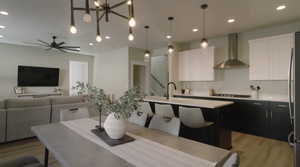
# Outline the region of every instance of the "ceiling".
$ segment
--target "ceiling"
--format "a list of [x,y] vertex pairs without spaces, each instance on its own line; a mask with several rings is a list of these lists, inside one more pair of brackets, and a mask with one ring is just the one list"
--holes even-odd
[[[258,27],[288,22],[300,19],[299,0],[134,0],[137,25],[135,29],[135,39],[132,43],[128,41],[128,23],[123,19],[113,16],[110,22],[101,24],[102,36],[108,35],[112,38],[108,40],[104,39],[101,43],[89,47],[89,42],[95,42],[96,27],[95,23],[87,24],[82,21],[82,13],[76,11],[76,26],[79,32],[74,35],[69,33],[70,15],[70,0],[0,0],[0,10],[4,10],[8,12],[8,16],[0,16],[0,25],[6,26],[6,29],[0,30],[0,34],[4,36],[0,42],[28,45],[28,42],[34,42],[38,39],[51,42],[51,35],[56,35],[59,37],[58,41],[65,41],[71,45],[79,45],[82,49],[82,53],[94,55],[101,52],[115,48],[130,46],[142,48],[145,47],[145,41],[144,25],[150,25],[150,48],[156,48],[167,45],[165,37],[168,30],[167,16],[175,16],[174,27],[174,41],[187,41],[200,39],[202,34],[201,23],[202,13],[199,6],[203,3],[208,3],[207,18],[207,36],[212,37],[226,34],[232,32],[237,32],[246,31]],[[288,7],[281,11],[276,11],[276,6],[284,4]],[[75,6],[84,6],[84,0],[75,0]],[[122,6],[118,11],[127,15],[127,6]],[[237,21],[231,24],[227,23],[228,18],[233,18]],[[111,4],[117,3],[123,0],[109,0]],[[193,27],[199,27],[199,32],[192,32]]]

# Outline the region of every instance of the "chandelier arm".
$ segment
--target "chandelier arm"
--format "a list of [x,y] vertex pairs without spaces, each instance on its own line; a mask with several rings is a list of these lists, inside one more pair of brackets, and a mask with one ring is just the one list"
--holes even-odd
[[132,2],[131,6],[130,4],[131,10],[131,17],[134,18],[134,2],[135,1],[131,0]]
[[[86,11],[86,8],[73,7],[72,10],[77,11]],[[102,8],[96,9],[98,8],[91,8],[88,10],[93,11],[98,11],[96,10],[100,11],[104,11],[104,9]]]
[[103,12],[101,16],[96,20],[99,22],[100,22],[105,15],[107,13]]
[[124,1],[123,1],[114,5],[111,6],[110,9],[113,9],[118,7],[127,3],[127,0],[126,0]]
[[130,19],[128,17],[123,15],[111,10],[110,12],[113,14],[117,15],[118,16],[127,20]]

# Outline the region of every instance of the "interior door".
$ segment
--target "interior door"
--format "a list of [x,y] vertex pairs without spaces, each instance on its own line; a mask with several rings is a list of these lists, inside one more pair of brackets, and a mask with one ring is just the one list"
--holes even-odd
[[73,87],[76,86],[76,83],[79,82],[87,84],[88,82],[88,64],[87,62],[71,61],[70,60],[69,67],[69,94],[72,96],[77,94],[77,91],[73,90]]

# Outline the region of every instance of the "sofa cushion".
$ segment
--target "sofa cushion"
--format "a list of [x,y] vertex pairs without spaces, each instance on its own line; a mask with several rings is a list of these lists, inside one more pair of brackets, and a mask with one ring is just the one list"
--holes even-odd
[[50,100],[51,99],[45,98],[38,98],[36,99],[7,99],[6,102],[6,107],[7,109],[12,108],[18,108],[35,107],[51,105]]
[[85,101],[85,97],[83,96],[61,96],[63,97],[59,97],[51,98],[51,101],[53,105],[66,104],[80,103],[84,103]]

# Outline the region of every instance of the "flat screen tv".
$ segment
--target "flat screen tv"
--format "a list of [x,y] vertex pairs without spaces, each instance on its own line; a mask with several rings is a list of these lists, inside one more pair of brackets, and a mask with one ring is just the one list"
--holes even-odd
[[30,66],[18,66],[18,87],[57,87],[59,83],[59,69],[57,68],[34,67]]

